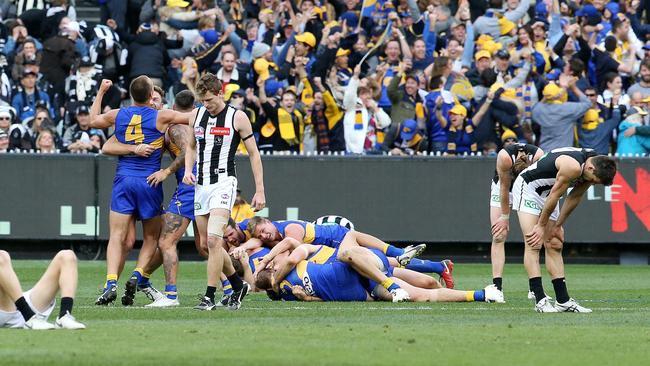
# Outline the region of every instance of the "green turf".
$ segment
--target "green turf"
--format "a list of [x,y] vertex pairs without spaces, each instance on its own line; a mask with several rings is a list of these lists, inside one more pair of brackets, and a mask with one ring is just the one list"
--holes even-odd
[[[81,262],[79,291],[75,304],[75,316],[89,327],[84,331],[50,331],[0,330],[0,365],[58,364],[101,365],[137,364],[164,365],[190,364],[231,365],[358,365],[362,364],[409,365],[634,365],[647,364],[650,357],[650,266],[602,266],[574,265],[566,267],[570,294],[595,310],[593,314],[538,314],[533,312],[531,301],[526,299],[527,281],[521,265],[507,265],[505,280],[507,304],[463,303],[447,304],[335,303],[302,303],[270,302],[261,294],[249,296],[241,310],[234,312],[222,310],[201,313],[190,308],[196,303],[195,295],[203,291],[205,263],[181,263],[179,285],[182,307],[175,309],[124,308],[120,305],[105,308],[92,305],[103,279],[104,264],[100,262]],[[483,288],[490,280],[489,265],[461,265],[456,266],[457,289]],[[14,265],[25,289],[32,286],[47,265],[45,261],[15,261]],[[161,273],[154,275],[154,284],[163,287]],[[545,280],[546,291],[552,294],[551,282]],[[139,297],[135,300],[141,306],[145,298]]]

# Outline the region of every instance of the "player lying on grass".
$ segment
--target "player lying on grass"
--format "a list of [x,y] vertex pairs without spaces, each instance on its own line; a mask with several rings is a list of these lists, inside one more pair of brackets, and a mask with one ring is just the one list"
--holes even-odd
[[358,247],[350,247],[343,249],[339,249],[339,257],[345,257],[347,262],[335,261],[324,264],[311,263],[305,259],[320,250],[319,246],[304,244],[298,247],[287,259],[281,262],[274,263],[272,267],[261,270],[256,278],[256,286],[285,300],[316,301],[395,301],[394,297],[383,284],[364,278],[357,273],[349,263],[357,264],[363,262],[390,276],[390,280],[400,285],[403,290],[407,292],[410,300],[417,302],[445,302],[484,301],[491,302],[500,300],[501,295],[494,285],[487,286],[484,290],[472,291],[462,291],[443,288],[435,289],[428,289],[416,287],[399,278],[393,276],[393,269],[389,265],[386,256],[379,251]]
[[[250,258],[246,250],[242,252],[238,251],[231,254],[233,264],[238,274],[248,280],[254,281],[254,273],[259,272],[259,264],[263,256],[259,254],[270,251],[266,248],[262,247],[255,250]],[[418,287],[432,289],[442,287],[439,282],[430,276],[410,270],[398,267],[394,269],[394,275],[412,285]],[[310,254],[306,260],[311,263],[322,264],[327,264],[337,261],[338,250],[336,249],[324,246],[318,246],[317,250]],[[289,256],[289,252],[285,251],[274,258],[275,263],[283,262]],[[385,257],[382,252],[376,249],[370,251],[377,253],[377,257],[381,258]],[[385,268],[394,268],[387,257],[388,263]],[[261,291],[254,286],[254,291]]]
[[[321,236],[326,237],[328,233],[337,233],[339,237],[343,236],[353,227],[351,222],[344,218],[330,215],[318,219],[322,221],[326,218],[337,224],[314,224],[303,221],[270,221],[275,227],[281,237],[291,236],[300,241],[306,239],[306,234],[300,237],[301,229],[305,232],[314,232],[314,238],[310,243],[316,243],[321,240]],[[244,251],[248,251],[249,256],[252,255],[251,251],[264,246],[272,248],[280,241],[269,241],[265,242],[253,237],[248,229],[248,219],[237,224],[231,222],[225,232],[224,238],[231,248],[235,246],[239,249],[232,249],[231,253],[239,252],[239,256]],[[453,288],[454,282],[452,273],[453,269],[453,262],[447,259],[440,262],[411,258],[410,262],[402,267],[422,273],[435,273],[439,275],[447,288]],[[392,266],[400,266],[398,259],[391,255],[400,255],[418,247],[397,248],[373,238],[373,243],[382,243],[382,251],[386,253]],[[337,223],[347,223],[350,227],[343,226]],[[329,231],[321,229],[332,226]],[[345,230],[338,230],[341,226]],[[317,232],[319,237],[315,237]],[[297,232],[292,231],[295,228]]]
[[[71,315],[77,284],[77,264],[74,252],[67,250],[62,250],[54,257],[44,274],[30,290],[23,292],[17,276],[13,269],[9,253],[0,249],[0,327],[15,328],[24,328],[38,330],[44,330],[60,328],[65,329],[85,329],[85,325],[79,322]],[[60,311],[53,325],[47,321],[55,306],[55,297],[59,291],[61,295]]]

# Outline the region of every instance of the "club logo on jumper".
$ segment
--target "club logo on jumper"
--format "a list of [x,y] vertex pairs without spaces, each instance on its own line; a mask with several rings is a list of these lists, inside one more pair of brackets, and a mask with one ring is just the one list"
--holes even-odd
[[541,210],[541,209],[537,203],[533,201],[529,200],[524,200],[524,206],[528,208],[539,210]]
[[228,194],[223,194],[222,193],[221,198],[225,200],[230,198]]
[[194,133],[196,138],[202,139],[204,138],[205,132],[204,128],[200,126],[196,126],[194,129]]
[[211,127],[210,130],[210,134],[213,135],[222,136],[226,136],[230,134],[230,128],[228,127]]

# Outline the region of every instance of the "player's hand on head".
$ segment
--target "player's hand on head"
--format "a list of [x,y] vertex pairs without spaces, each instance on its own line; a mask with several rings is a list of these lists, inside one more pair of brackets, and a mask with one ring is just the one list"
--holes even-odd
[[262,210],[265,206],[266,205],[264,192],[256,192],[251,201],[251,205],[256,212]]

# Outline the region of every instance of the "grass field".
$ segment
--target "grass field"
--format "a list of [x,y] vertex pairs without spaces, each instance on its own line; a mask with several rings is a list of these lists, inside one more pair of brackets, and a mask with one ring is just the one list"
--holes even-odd
[[[196,303],[195,296],[204,290],[205,263],[181,263],[179,286],[182,307],[173,309],[124,308],[120,305],[102,308],[92,305],[104,276],[104,264],[100,262],[79,262],[80,280],[74,315],[89,327],[84,331],[48,331],[0,330],[0,365],[29,365],[33,364],[62,365],[173,365],[196,364],[229,365],[401,365],[647,365],[650,359],[650,266],[573,265],[566,267],[570,294],[595,310],[593,314],[538,314],[532,311],[532,302],[526,299],[527,282],[522,265],[507,265],[505,277],[506,304],[464,303],[446,304],[338,303],[301,303],[271,302],[259,293],[247,298],[241,310],[234,312],[221,309],[210,312],[200,312],[190,309]],[[455,268],[458,289],[483,288],[490,280],[489,265],[460,265]],[[15,261],[14,265],[24,288],[29,288],[45,269],[46,261]],[[160,272],[153,277],[155,286],[164,287]],[[142,306],[146,299],[139,293],[135,303]],[[552,285],[545,279],[545,289],[552,295]]]

